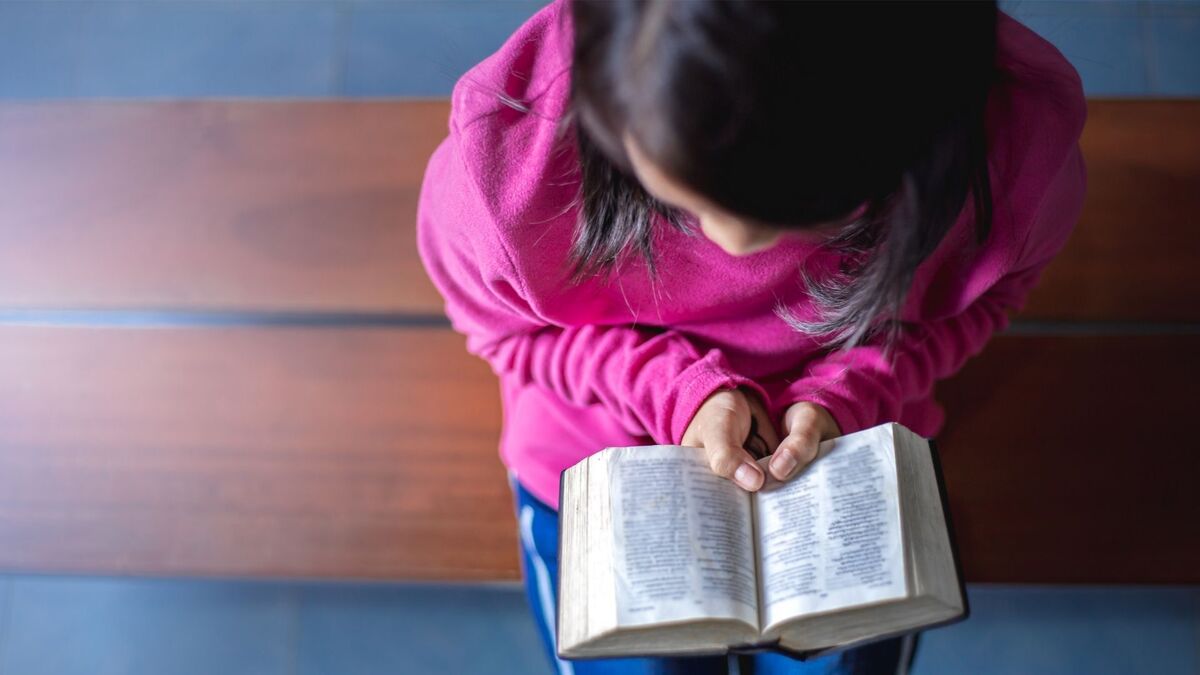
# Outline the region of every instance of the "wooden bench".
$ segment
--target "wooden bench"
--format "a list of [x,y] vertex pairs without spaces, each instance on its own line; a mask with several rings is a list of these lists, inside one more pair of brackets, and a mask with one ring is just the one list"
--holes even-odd
[[[495,451],[500,420],[494,376],[444,324],[440,300],[422,272],[413,243],[414,206],[425,159],[445,134],[446,103],[433,102],[0,103],[0,569],[96,573],[508,581],[519,576],[510,495]],[[951,421],[939,440],[967,579],[976,582],[1200,583],[1200,446],[1189,426],[1200,366],[1200,101],[1093,101],[1084,143],[1091,179],[1082,224],[1012,329],[938,390]]]

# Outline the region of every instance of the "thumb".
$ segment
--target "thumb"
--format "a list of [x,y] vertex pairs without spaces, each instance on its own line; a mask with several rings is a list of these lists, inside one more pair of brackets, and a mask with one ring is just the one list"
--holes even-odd
[[809,402],[799,402],[789,407],[785,414],[785,423],[788,433],[773,456],[770,465],[771,474],[781,481],[794,476],[798,471],[817,457],[820,441],[841,435],[840,426],[825,407]]
[[756,491],[762,486],[765,478],[761,469],[742,445],[742,439],[738,439],[731,428],[727,427],[721,433],[713,434],[712,438],[706,439],[704,444],[710,467],[715,474],[730,479],[747,491]]
[[801,469],[815,459],[818,452],[820,437],[815,429],[805,427],[794,431],[783,440],[773,455],[769,465],[772,475],[780,481],[788,480]]

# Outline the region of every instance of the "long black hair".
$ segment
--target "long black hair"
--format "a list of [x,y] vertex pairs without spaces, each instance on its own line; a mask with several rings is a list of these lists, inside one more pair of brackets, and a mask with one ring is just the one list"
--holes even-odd
[[843,253],[840,269],[832,275],[804,277],[820,315],[802,318],[783,306],[777,311],[796,328],[845,348],[898,329],[901,308],[918,265],[933,252],[970,200],[979,242],[987,238],[992,210],[984,120],[987,95],[995,76],[995,2],[796,2],[749,0],[572,0],[573,46],[571,120],[581,168],[580,216],[571,257],[576,279],[610,273],[629,252],[641,253],[653,270],[653,224],[657,215],[679,228],[686,219],[649,195],[633,177],[623,141],[627,133],[662,171],[729,212],[776,228],[809,228],[859,215],[826,243]]

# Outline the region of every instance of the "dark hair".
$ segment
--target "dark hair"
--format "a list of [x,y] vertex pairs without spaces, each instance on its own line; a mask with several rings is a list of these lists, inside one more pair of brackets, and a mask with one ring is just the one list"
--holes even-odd
[[649,195],[632,176],[622,137],[629,134],[662,171],[732,213],[778,228],[805,228],[848,218],[862,206],[863,212],[828,243],[843,253],[840,271],[824,278],[804,277],[821,313],[805,320],[781,306],[779,313],[799,330],[826,338],[831,345],[854,346],[885,330],[893,336],[917,266],[932,253],[971,198],[979,241],[987,239],[992,207],[984,126],[985,103],[995,74],[996,3],[804,2],[701,0],[571,0],[574,31],[571,115],[581,168],[580,217],[571,256],[576,280],[611,272],[628,251],[639,251],[653,270],[653,223],[657,214],[681,229],[685,219]]

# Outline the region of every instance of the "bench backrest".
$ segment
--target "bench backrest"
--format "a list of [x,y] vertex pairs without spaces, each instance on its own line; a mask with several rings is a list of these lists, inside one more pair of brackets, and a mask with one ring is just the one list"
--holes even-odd
[[[444,325],[439,298],[423,274],[413,243],[415,201],[426,158],[445,134],[445,102],[0,103],[0,568],[120,573],[484,580],[516,578],[515,531],[504,473],[495,454],[500,419],[494,377]],[[1200,361],[1200,101],[1092,101],[1084,143],[1091,180],[1082,224],[1012,329],[937,391],[951,421],[939,440],[968,581],[1200,583],[1198,444],[1188,427]]]

